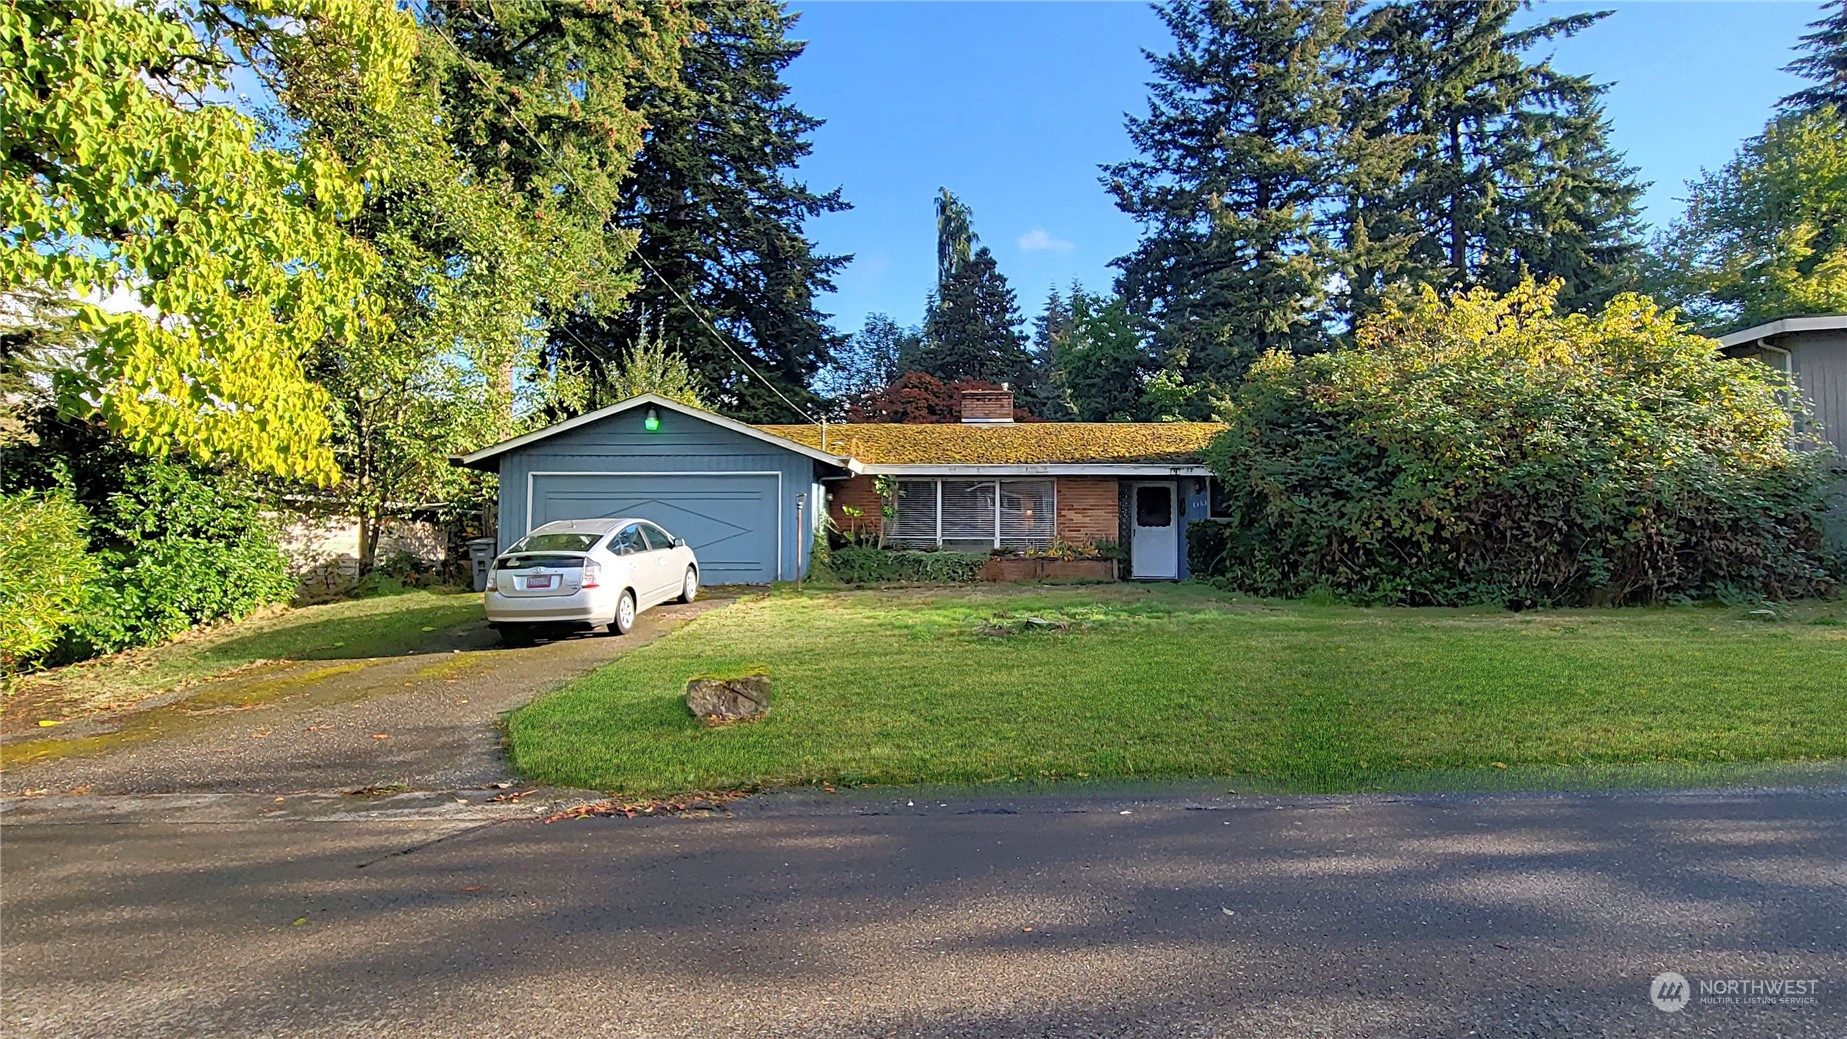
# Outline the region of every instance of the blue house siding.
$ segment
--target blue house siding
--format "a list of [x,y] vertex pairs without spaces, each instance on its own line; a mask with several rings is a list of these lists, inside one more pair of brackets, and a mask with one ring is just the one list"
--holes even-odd
[[1178,500],[1180,504],[1179,537],[1179,579],[1184,581],[1191,578],[1187,547],[1188,543],[1187,528],[1189,523],[1209,519],[1209,504],[1206,479],[1199,477],[1184,477],[1178,479]]
[[[819,463],[802,455],[666,408],[659,409],[660,429],[650,432],[643,427],[645,409],[635,408],[509,451],[499,457],[499,545],[502,552],[537,523],[566,516],[533,514],[544,505],[566,510],[575,473],[586,477],[578,482],[588,496],[601,474],[763,474],[759,480],[662,481],[680,487],[708,489],[717,485],[740,488],[747,500],[761,491],[774,495],[775,532],[762,532],[775,545],[777,580],[791,580],[809,565],[815,529]],[[798,526],[797,496],[805,494]],[[746,515],[733,518],[742,525],[754,525]],[[535,503],[535,493],[553,497]]]

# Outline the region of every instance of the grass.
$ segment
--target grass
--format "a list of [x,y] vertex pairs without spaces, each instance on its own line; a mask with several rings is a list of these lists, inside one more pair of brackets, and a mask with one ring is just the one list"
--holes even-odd
[[[1821,760],[1847,756],[1847,605],[1813,605],[1765,619],[1722,607],[1528,612],[1380,609],[1239,600],[1196,587],[1109,586],[1058,589],[859,592],[762,598],[717,611],[513,714],[509,748],[520,773],[546,783],[636,793],[824,783],[843,785],[1249,776],[1307,791],[1365,790],[1408,770]],[[757,723],[707,730],[683,708],[682,685],[692,675],[763,667],[772,677],[773,710]]]
[[98,709],[128,705],[174,688],[186,686],[268,661],[338,661],[399,654],[482,615],[479,595],[446,591],[415,591],[402,594],[287,609],[200,631],[177,641],[23,677],[5,700],[5,710],[11,723],[31,714],[28,725],[41,717],[64,718]]

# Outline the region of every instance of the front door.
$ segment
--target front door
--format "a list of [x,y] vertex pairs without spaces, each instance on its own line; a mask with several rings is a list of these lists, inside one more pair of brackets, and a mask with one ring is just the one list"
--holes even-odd
[[1176,483],[1135,483],[1133,490],[1133,529],[1131,543],[1131,577],[1137,579],[1179,579],[1179,551]]

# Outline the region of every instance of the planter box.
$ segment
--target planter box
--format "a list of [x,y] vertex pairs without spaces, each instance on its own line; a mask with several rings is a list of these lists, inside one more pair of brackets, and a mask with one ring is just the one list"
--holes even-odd
[[1118,579],[1117,564],[1113,560],[1090,559],[1061,560],[1025,557],[996,556],[989,559],[983,566],[980,576],[983,581],[1013,583],[1052,580],[1114,581]]
[[1115,560],[1091,559],[1075,559],[1071,560],[1042,560],[1043,565],[1041,579],[1050,580],[1072,580],[1113,581],[1118,579],[1117,566]]

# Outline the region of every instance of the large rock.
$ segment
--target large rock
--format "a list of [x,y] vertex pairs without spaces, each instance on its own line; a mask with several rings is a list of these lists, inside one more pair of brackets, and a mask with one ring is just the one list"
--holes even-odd
[[685,701],[693,715],[711,722],[725,722],[758,718],[766,714],[770,706],[770,683],[768,675],[755,674],[728,678],[708,677],[694,678],[687,683]]

